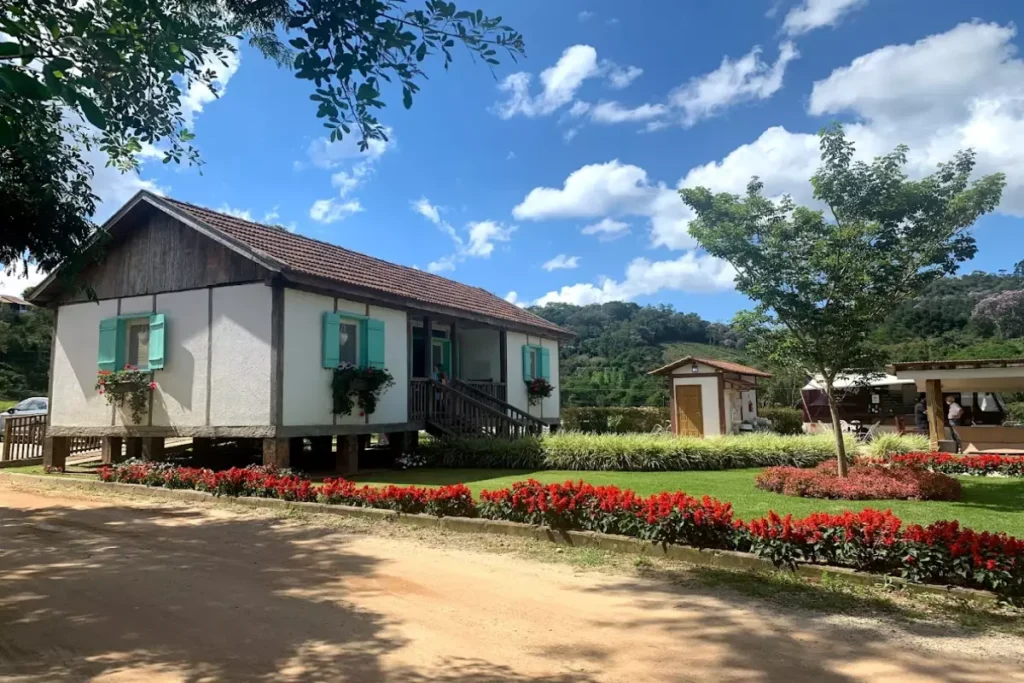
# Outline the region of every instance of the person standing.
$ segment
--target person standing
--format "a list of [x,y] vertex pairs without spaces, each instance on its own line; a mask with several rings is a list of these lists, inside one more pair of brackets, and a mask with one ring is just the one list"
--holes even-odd
[[954,396],[950,395],[945,399],[948,406],[947,418],[957,454],[961,451],[961,443],[957,432],[956,427],[960,426],[963,416],[964,410]]
[[927,407],[926,398],[923,393],[919,397],[914,407],[915,428],[917,432],[921,433],[928,434],[929,430],[929,423],[927,413]]

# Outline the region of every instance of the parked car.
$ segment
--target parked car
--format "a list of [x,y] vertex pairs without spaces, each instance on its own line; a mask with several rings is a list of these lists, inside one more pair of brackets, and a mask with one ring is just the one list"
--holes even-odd
[[7,410],[0,413],[0,439],[3,439],[4,427],[4,420],[9,416],[17,416],[46,415],[48,411],[48,397],[31,397],[20,402]]

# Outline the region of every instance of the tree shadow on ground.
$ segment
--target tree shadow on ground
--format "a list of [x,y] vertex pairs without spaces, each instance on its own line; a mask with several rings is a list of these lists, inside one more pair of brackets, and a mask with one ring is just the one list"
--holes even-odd
[[[907,637],[960,638],[965,634],[934,623],[879,619],[880,604],[868,596],[836,595],[830,587],[803,583],[808,601],[800,607],[781,600],[774,604],[780,585],[768,580],[755,589],[736,579],[744,573],[713,569],[697,569],[684,573],[660,570],[643,570],[643,578],[615,580],[599,587],[602,594],[625,595],[633,604],[652,612],[650,617],[615,622],[616,626],[627,630],[653,627],[688,641],[695,650],[707,647],[716,654],[707,671],[714,672],[714,679],[724,681],[847,683],[869,680],[930,680],[954,683],[1012,679],[1018,667],[991,661],[973,660],[907,646]],[[666,606],[679,614],[698,612],[702,616],[689,620],[663,614]],[[698,664],[689,670],[696,680],[703,680]],[[753,611],[757,625],[750,624]],[[771,600],[758,602],[752,596]],[[901,616],[896,612],[888,612],[887,616]]]
[[379,572],[378,561],[347,548],[354,536],[267,519],[245,518],[232,514],[167,507],[120,507],[84,504],[69,507],[0,507],[0,620],[4,633],[0,643],[0,676],[46,682],[125,676],[126,680],[234,681],[530,681],[548,683],[588,683],[592,678],[573,675],[546,677],[524,676],[505,666],[471,658],[447,660],[421,671],[382,660],[407,645],[395,620],[354,605],[350,600],[359,591],[380,590],[351,580],[355,577],[373,577]]

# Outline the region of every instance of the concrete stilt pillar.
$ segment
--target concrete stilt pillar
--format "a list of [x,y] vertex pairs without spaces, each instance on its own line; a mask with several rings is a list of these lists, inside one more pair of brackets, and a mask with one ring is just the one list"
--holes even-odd
[[159,461],[164,458],[164,451],[165,441],[164,437],[141,437],[142,460],[150,462]]
[[102,464],[107,465],[117,464],[123,460],[122,447],[123,441],[122,437],[113,436],[103,437],[102,446]]
[[358,471],[359,453],[359,437],[354,435],[339,435],[337,438],[337,446],[335,462],[335,471],[340,474],[353,474]]
[[70,453],[70,437],[45,437],[43,445],[43,461],[44,467],[51,468],[56,468],[62,471],[65,469],[67,458]]
[[129,437],[125,439],[125,452],[126,459],[142,459],[142,437]]
[[281,468],[287,468],[290,464],[290,446],[289,439],[285,438],[269,438],[263,440],[263,465]]

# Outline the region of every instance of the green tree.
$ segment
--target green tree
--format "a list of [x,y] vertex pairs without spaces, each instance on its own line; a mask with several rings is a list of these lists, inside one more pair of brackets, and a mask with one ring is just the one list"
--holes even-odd
[[908,156],[905,145],[869,163],[853,161],[854,146],[838,125],[821,132],[821,166],[811,180],[815,199],[827,207],[831,221],[823,210],[798,206],[787,196],[776,202],[762,196],[762,183],[754,177],[744,197],[697,188],[680,190],[683,201],[697,213],[689,231],[710,254],[728,261],[737,269],[736,288],[758,303],[756,313],[761,323],[755,343],[778,363],[790,363],[822,376],[833,419],[841,477],[848,472],[839,418],[835,379],[842,373],[870,371],[880,365],[879,353],[869,338],[892,308],[920,291],[932,281],[952,273],[977,250],[969,229],[980,216],[998,206],[1005,180],[1001,173],[969,181],[975,163],[972,151],[961,151],[932,175],[916,181],[909,180],[903,170]]
[[162,150],[165,162],[200,162],[182,105],[188,87],[206,87],[216,93],[214,64],[228,60],[242,38],[313,86],[310,98],[334,141],[354,132],[365,149],[368,140],[387,135],[374,113],[385,106],[385,84],[394,82],[407,109],[426,75],[421,66],[430,55],[441,56],[445,69],[453,61],[452,49],[458,44],[489,66],[497,64],[499,49],[514,58],[523,53],[523,37],[496,18],[485,17],[481,11],[461,11],[445,0],[426,0],[421,8],[410,9],[404,0],[222,0],[11,0],[0,7],[0,201],[0,220],[19,229],[0,233],[0,267],[7,269],[33,261],[47,271],[80,248],[90,235],[96,199],[88,188],[93,169],[82,158],[80,150],[98,146],[111,164],[123,170],[135,169],[144,144]]

